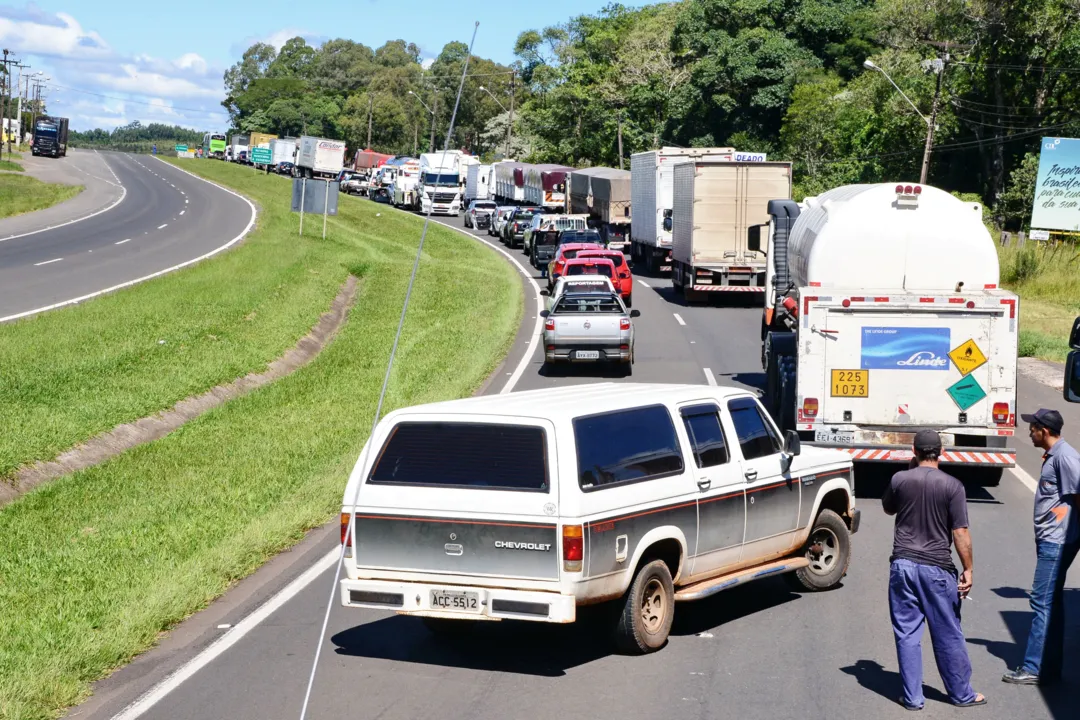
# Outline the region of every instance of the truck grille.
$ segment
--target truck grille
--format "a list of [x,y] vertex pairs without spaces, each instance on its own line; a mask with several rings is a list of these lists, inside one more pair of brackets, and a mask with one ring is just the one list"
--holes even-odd
[[433,199],[435,203],[452,203],[456,196],[456,193],[444,193],[436,192]]

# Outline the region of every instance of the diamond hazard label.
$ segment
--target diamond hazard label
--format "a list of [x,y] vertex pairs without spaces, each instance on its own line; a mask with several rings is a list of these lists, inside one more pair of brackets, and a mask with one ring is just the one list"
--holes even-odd
[[969,339],[958,347],[949,352],[949,357],[963,376],[966,376],[979,367],[986,363],[987,359],[973,339]]

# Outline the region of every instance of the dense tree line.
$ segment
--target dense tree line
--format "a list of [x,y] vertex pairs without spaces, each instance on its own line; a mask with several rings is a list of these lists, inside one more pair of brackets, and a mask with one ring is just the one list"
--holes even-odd
[[179,126],[154,123],[143,125],[137,120],[108,132],[100,128],[82,132],[69,130],[69,143],[74,147],[108,149],[126,152],[147,153],[156,145],[159,152],[171,152],[175,145],[182,143],[195,148],[201,143],[204,132]]

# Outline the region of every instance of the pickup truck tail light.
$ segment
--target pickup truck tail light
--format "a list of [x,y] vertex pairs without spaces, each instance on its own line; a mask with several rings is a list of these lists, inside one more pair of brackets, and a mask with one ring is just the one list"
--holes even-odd
[[348,557],[352,557],[352,535],[348,532],[351,514],[343,511],[340,515],[340,523],[341,543],[346,547],[345,556]]
[[562,532],[564,571],[569,572],[581,572],[583,556],[583,529],[581,525],[564,525]]
[[815,398],[806,398],[803,402],[803,416],[809,418],[816,418],[819,411],[819,401]]
[[629,330],[631,327],[631,322],[629,318],[620,318],[620,330]]
[[1008,423],[1010,414],[1010,405],[1006,402],[998,402],[993,405],[992,409],[993,421],[998,424],[1004,424]]
[[553,318],[549,318],[545,320],[545,331],[555,331],[555,322]]

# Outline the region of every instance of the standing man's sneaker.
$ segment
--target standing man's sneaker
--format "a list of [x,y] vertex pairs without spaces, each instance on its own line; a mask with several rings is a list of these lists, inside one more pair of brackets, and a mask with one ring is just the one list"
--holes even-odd
[[1039,685],[1039,676],[1021,668],[1014,671],[1007,671],[1002,677],[1002,681],[1007,683],[1021,685]]

